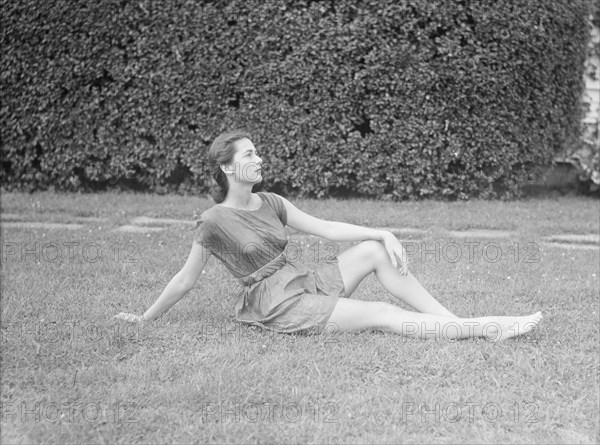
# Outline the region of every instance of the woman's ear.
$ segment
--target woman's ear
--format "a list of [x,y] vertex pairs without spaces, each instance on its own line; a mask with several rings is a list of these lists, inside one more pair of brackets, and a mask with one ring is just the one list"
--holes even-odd
[[232,170],[227,169],[227,165],[225,164],[220,164],[220,167],[222,171],[226,174],[232,174],[235,172]]

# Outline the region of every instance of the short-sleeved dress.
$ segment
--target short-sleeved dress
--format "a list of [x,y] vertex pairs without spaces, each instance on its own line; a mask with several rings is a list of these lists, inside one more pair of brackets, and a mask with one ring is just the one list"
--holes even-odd
[[346,296],[337,257],[319,263],[317,268],[310,268],[299,259],[293,259],[287,255],[285,249],[288,242],[286,231],[287,215],[283,202],[277,194],[266,192],[257,192],[263,202],[258,210],[242,210],[216,205],[203,212],[197,222],[194,241],[200,243],[222,262],[235,278],[244,286],[235,308],[237,321],[280,332],[319,332],[323,330],[339,298]]

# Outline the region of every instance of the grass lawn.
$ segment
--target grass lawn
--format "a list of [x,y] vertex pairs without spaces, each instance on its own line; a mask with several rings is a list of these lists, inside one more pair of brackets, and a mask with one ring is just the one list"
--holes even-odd
[[[65,195],[48,193],[2,195],[2,213],[33,221],[73,222],[76,217],[106,218],[87,222],[82,230],[2,228],[1,290],[2,294],[2,443],[570,443],[599,443],[599,291],[600,259],[598,250],[541,247],[541,236],[561,233],[598,234],[600,216],[598,199],[567,198],[495,202],[486,201],[389,203],[354,200],[291,200],[302,209],[318,217],[377,227],[413,227],[430,230],[427,235],[402,240],[412,245],[411,270],[424,286],[451,310],[461,316],[526,315],[541,309],[545,319],[533,334],[495,344],[480,340],[451,341],[409,339],[383,332],[311,336],[274,334],[234,323],[232,315],[238,284],[213,257],[191,293],[159,320],[139,326],[112,319],[120,311],[141,313],[152,303],[186,260],[192,241],[190,227],[182,225],[151,233],[124,233],[111,230],[139,215],[193,220],[193,214],[212,205],[209,200],[193,197],[122,194]],[[457,230],[470,228],[514,230],[514,239],[450,239],[441,229]],[[318,239],[290,231],[290,240],[303,245],[302,260],[317,267],[328,253]],[[351,298],[391,301],[373,275],[366,278]],[[352,243],[337,243],[339,253]]]

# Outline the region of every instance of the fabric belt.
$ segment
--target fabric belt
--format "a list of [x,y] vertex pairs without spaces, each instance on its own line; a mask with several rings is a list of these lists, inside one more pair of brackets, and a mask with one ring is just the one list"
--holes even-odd
[[238,280],[242,285],[249,286],[262,280],[270,276],[274,273],[280,269],[286,264],[287,260],[287,256],[285,255],[285,251],[282,251],[280,255],[279,255],[268,263],[254,272],[246,276],[238,278]]

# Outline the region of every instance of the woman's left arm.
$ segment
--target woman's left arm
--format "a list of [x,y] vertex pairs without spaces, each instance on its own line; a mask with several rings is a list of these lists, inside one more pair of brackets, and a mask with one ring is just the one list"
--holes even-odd
[[334,221],[328,221],[314,217],[300,210],[286,199],[280,196],[284,204],[287,214],[287,225],[297,230],[315,235],[333,241],[350,241],[375,240],[379,241],[383,243],[389,255],[393,265],[397,266],[396,257],[400,259],[403,270],[407,264],[406,252],[400,242],[391,232],[379,229],[369,228],[352,224]]

